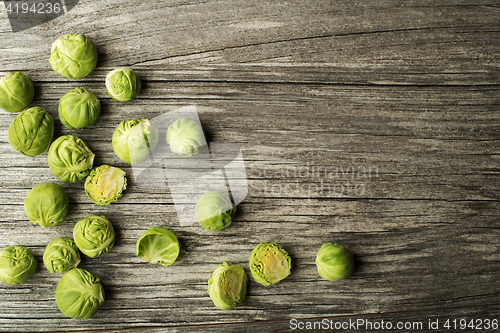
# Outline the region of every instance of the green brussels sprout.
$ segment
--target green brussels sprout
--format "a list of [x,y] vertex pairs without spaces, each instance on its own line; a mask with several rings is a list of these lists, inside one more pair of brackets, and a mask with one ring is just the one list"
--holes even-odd
[[69,91],[60,99],[58,111],[60,120],[63,125],[69,129],[83,129],[92,125],[98,118],[100,114],[101,108],[100,102],[94,94],[83,88],[76,88]]
[[37,262],[30,250],[20,246],[10,246],[1,251],[0,252],[0,282],[11,285],[22,283],[31,278],[37,269]]
[[87,319],[93,316],[104,302],[104,289],[99,278],[83,269],[75,268],[64,274],[56,287],[55,298],[57,305],[61,312],[67,317],[80,320]]
[[48,271],[52,273],[65,273],[72,269],[77,267],[81,260],[79,251],[75,243],[72,239],[66,238],[56,238],[49,243],[46,248],[43,255],[43,262]]
[[192,157],[199,155],[207,145],[205,139],[203,130],[201,126],[198,122],[188,118],[179,118],[168,127],[166,137],[166,141],[170,146],[171,151],[181,156]]
[[247,285],[247,276],[243,268],[238,265],[231,265],[227,262],[225,262],[217,267],[208,281],[208,294],[217,307],[222,310],[230,310],[241,304],[245,300]]
[[0,109],[12,113],[16,113],[21,111],[31,103],[34,97],[34,85],[32,80],[27,76],[19,72],[14,72],[4,76],[0,80]]
[[82,34],[68,34],[59,38],[52,43],[51,54],[49,61],[54,71],[67,78],[78,80],[85,77],[94,71],[97,63],[97,51],[93,42]]
[[339,244],[327,243],[323,244],[318,253],[315,261],[320,276],[324,279],[330,281],[336,281],[344,279],[350,276],[354,270],[354,265],[355,267],[353,256],[351,252],[343,246]]
[[166,229],[159,227],[152,227],[143,233],[136,243],[136,255],[140,258],[147,261],[152,264],[159,263],[164,266],[168,266],[174,263],[180,252],[180,245],[178,240],[174,233]]
[[57,138],[51,145],[48,154],[48,160],[49,168],[56,177],[63,182],[77,183],[89,174],[93,166],[94,158],[94,154],[90,149],[88,145],[84,140],[72,135],[67,135]]
[[118,68],[111,71],[106,75],[105,83],[107,90],[108,95],[115,100],[125,102],[133,99],[140,93],[141,87],[141,80],[139,76],[132,70],[128,68],[122,67],[123,68]]
[[236,206],[231,201],[227,193],[216,191],[212,191],[202,195],[198,200],[195,207],[195,212],[198,222],[204,229],[214,231],[221,231],[228,227],[232,222],[236,213]]
[[32,107],[32,108],[25,110],[16,116],[10,125],[8,131],[8,138],[10,145],[20,153],[27,156],[36,156],[45,152],[51,143],[54,133],[54,122],[52,117],[41,107]]
[[290,273],[291,267],[291,259],[287,252],[277,243],[271,241],[267,242],[263,242],[256,246],[251,253],[250,264],[251,273],[255,281],[265,286],[268,286],[276,284],[287,277]]
[[25,198],[24,205],[25,214],[32,223],[45,228],[55,226],[61,223],[66,219],[69,209],[69,198],[67,194],[58,184],[51,183],[35,185]]
[[112,138],[112,145],[115,153],[119,158],[125,162],[133,165],[142,163],[152,154],[156,147],[159,140],[159,131],[156,125],[147,119],[129,119],[121,122],[114,132]]
[[108,205],[118,200],[122,196],[122,192],[126,189],[127,181],[125,176],[125,172],[118,168],[107,165],[101,165],[91,171],[85,182],[85,190],[89,198],[97,205]]
[[104,216],[99,216],[91,215],[77,222],[73,230],[73,238],[79,250],[88,257],[95,258],[106,253],[112,248],[115,242],[115,235],[113,227],[109,220]]

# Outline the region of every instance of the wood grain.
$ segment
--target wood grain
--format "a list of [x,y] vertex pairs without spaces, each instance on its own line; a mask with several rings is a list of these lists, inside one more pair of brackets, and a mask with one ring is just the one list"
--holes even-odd
[[[60,184],[47,167],[46,153],[33,158],[20,155],[8,144],[7,129],[15,114],[0,113],[0,248],[19,243],[31,249],[41,265],[31,280],[16,286],[0,285],[0,326],[3,331],[202,332],[278,332],[291,330],[291,321],[357,320],[423,323],[422,332],[431,332],[427,321],[454,319],[498,319],[500,282],[499,217],[500,117],[498,111],[500,78],[498,4],[486,1],[372,1],[167,1],[85,1],[55,20],[23,32],[12,33],[5,13],[0,14],[0,75],[19,69],[34,79],[37,93],[32,105],[43,106],[56,120],[56,135],[75,134],[87,141],[96,155],[96,165],[109,164],[125,169],[130,185],[121,199],[109,206],[95,206],[84,193],[83,184]],[[153,118],[191,103],[196,105],[209,141],[238,143],[245,160],[249,189],[232,226],[221,233],[208,232],[198,226],[180,227],[169,188],[157,182],[146,187],[136,184],[131,167],[115,157],[110,138],[119,121],[130,118]],[[47,272],[41,261],[45,245],[55,237],[71,237],[74,223],[90,214],[106,214],[117,230],[116,246],[107,254],[96,259],[84,258],[80,266],[102,278],[107,300],[93,318],[81,322],[65,318],[55,305],[54,294],[60,275]],[[234,311],[219,311],[207,296],[207,278],[223,260],[242,265],[249,275],[248,260],[252,247],[265,240],[276,240],[290,253],[294,264],[290,277],[268,289],[250,280],[247,300]],[[95,72],[78,82],[68,80],[51,70],[48,60],[51,42],[64,33],[85,33],[98,45],[99,61]],[[70,196],[70,213],[65,223],[47,230],[31,224],[24,215],[23,201],[33,184],[57,181]],[[58,99],[76,86],[86,87],[101,99],[102,115],[92,127],[81,131],[66,130],[57,117]],[[177,234],[185,251],[171,267],[155,267],[135,257],[135,242],[146,228],[162,225]],[[357,267],[351,278],[334,283],[320,279],[313,260],[323,242],[341,242],[354,253]],[[108,71],[118,66],[129,66],[137,71],[145,83],[141,94],[132,102],[118,103],[105,94],[104,79]]]

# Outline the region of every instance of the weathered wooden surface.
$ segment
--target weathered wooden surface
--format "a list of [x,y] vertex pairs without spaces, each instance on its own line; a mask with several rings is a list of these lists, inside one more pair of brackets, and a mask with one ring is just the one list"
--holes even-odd
[[[45,107],[56,120],[56,135],[75,134],[86,140],[97,155],[96,164],[113,164],[130,174],[132,169],[113,154],[110,137],[121,119],[153,117],[195,103],[210,141],[238,143],[242,150],[249,180],[249,192],[232,226],[221,233],[211,233],[198,226],[179,227],[169,189],[138,187],[133,181],[120,200],[105,208],[91,204],[81,184],[62,184],[49,172],[45,154],[32,158],[21,156],[7,142],[7,129],[15,114],[0,113],[0,210],[0,249],[17,243],[31,249],[41,265],[32,279],[17,286],[0,285],[0,331],[149,331],[153,332],[288,331],[291,321],[351,320],[423,322],[422,331],[430,331],[428,321],[452,319],[500,319],[499,181],[500,121],[499,105],[500,63],[499,3],[494,1],[251,1],[84,1],[63,17],[29,30],[12,34],[5,12],[0,15],[0,76],[15,70],[26,72],[36,83],[35,105]],[[118,233],[115,247],[107,254],[96,259],[84,258],[80,266],[101,277],[106,290],[106,302],[93,318],[82,322],[65,318],[58,310],[53,296],[60,275],[48,273],[41,262],[44,247],[54,237],[71,237],[74,222],[90,214],[108,215]],[[293,260],[293,273],[278,285],[266,288],[250,280],[248,296],[242,306],[232,311],[219,311],[205,292],[209,275],[224,259],[247,269],[250,252],[257,243],[273,239],[288,250]],[[48,62],[51,42],[64,33],[85,33],[98,45],[99,65],[92,75],[76,83],[52,71]],[[67,222],[47,230],[31,224],[24,215],[23,200],[34,184],[52,181],[60,183],[70,195],[71,207]],[[90,89],[102,100],[103,112],[94,126],[83,131],[68,131],[57,118],[58,98],[77,85]],[[135,241],[151,226],[165,226],[176,233],[186,251],[172,267],[160,267],[147,264],[135,256]],[[354,252],[358,266],[350,279],[334,283],[320,279],[313,261],[321,244],[329,241],[342,243]],[[143,77],[144,89],[135,101],[121,103],[109,99],[104,88],[105,73],[118,66],[131,66]]]

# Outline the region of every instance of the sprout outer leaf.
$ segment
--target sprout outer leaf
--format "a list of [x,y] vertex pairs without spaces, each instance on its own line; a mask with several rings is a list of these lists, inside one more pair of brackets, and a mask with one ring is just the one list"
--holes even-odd
[[180,252],[180,245],[178,240],[174,233],[164,228],[158,227],[152,227],[143,233],[136,243],[136,255],[140,258],[147,261],[152,264],[159,263],[164,266],[168,266],[174,263]]

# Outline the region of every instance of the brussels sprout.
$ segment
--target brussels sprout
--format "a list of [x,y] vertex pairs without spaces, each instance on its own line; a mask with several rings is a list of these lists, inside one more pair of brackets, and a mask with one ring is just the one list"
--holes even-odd
[[354,260],[351,252],[343,246],[339,244],[326,243],[321,246],[315,261],[320,276],[324,279],[330,281],[337,281],[349,277],[352,273],[354,269]]
[[198,122],[188,118],[179,118],[168,127],[166,137],[166,141],[170,146],[171,151],[181,156],[192,157],[199,155],[207,145],[205,139],[202,127]]
[[52,43],[51,54],[49,61],[54,71],[65,77],[75,80],[77,80],[85,77],[94,71],[97,63],[97,51],[93,42],[82,34],[69,34],[59,38]]
[[43,255],[43,262],[46,268],[52,273],[65,273],[72,269],[76,268],[81,261],[79,251],[75,243],[72,239],[66,238],[56,238],[49,243],[46,248]]
[[152,154],[156,147],[159,140],[159,131],[156,125],[147,119],[129,119],[121,122],[114,132],[112,138],[112,143],[114,151],[119,158],[127,163],[134,165],[142,163]]
[[100,114],[101,108],[100,102],[94,94],[83,88],[76,88],[69,91],[60,99],[58,111],[59,111],[59,116],[61,123],[69,129],[83,129],[92,125],[98,118]]
[[287,277],[290,273],[291,267],[291,259],[286,251],[277,243],[271,241],[269,242],[262,242],[253,249],[250,260],[250,267],[251,273],[255,281],[265,286],[268,286],[276,284]]
[[122,196],[122,192],[126,189],[127,181],[124,173],[121,169],[107,165],[101,165],[91,171],[85,182],[85,190],[89,198],[97,205],[108,205],[118,200]]
[[0,282],[11,285],[18,284],[26,281],[32,277],[37,268],[37,262],[30,250],[20,246],[12,246],[0,251]]
[[25,108],[31,103],[34,97],[34,85],[32,80],[27,76],[18,72],[14,72],[5,76],[0,79],[0,109],[8,112],[15,113],[22,111]]
[[241,304],[245,300],[247,285],[247,276],[243,268],[237,265],[231,265],[227,262],[225,262],[217,267],[208,281],[208,293],[216,306],[222,310],[230,310]]
[[160,227],[152,227],[143,233],[136,243],[136,255],[140,258],[145,260],[152,264],[159,263],[164,266],[168,266],[174,263],[180,252],[180,247],[179,242],[175,234],[168,230]]
[[56,177],[63,182],[77,183],[90,173],[93,166],[94,159],[94,155],[85,141],[73,135],[67,135],[57,138],[51,145],[48,154],[48,160],[49,168]]
[[228,227],[232,222],[236,213],[236,206],[231,201],[229,197],[226,193],[218,191],[211,191],[201,196],[198,200],[195,207],[195,213],[198,221],[204,229],[214,231],[221,231]]
[[125,102],[123,101],[128,101],[136,97],[140,93],[141,87],[141,80],[139,76],[132,70],[128,68],[122,67],[124,68],[118,68],[111,71],[106,75],[105,83],[107,90],[108,95],[115,100]]
[[10,125],[8,131],[8,139],[13,148],[22,154],[28,156],[36,156],[45,152],[51,143],[54,133],[54,122],[52,117],[41,107],[33,107],[22,112],[16,116]]
[[66,192],[58,185],[54,183],[47,183],[34,186],[25,198],[24,205],[25,214],[32,223],[36,225],[38,224],[45,228],[55,226],[61,223],[66,219],[69,209],[69,198]]
[[95,314],[98,309],[104,302],[104,289],[99,278],[83,269],[76,268],[65,273],[58,283],[55,294],[55,299],[58,307],[63,314],[68,317],[81,320],[90,318]]
[[109,220],[104,216],[94,216],[89,216],[77,222],[73,230],[73,238],[79,250],[84,254],[92,258],[95,258],[108,252],[113,246],[115,242],[115,235],[113,227]]

